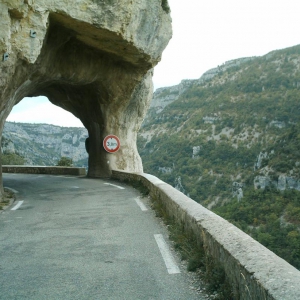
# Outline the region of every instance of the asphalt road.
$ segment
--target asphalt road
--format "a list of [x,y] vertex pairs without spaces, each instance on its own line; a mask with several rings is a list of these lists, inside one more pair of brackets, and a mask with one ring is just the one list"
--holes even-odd
[[172,250],[170,259],[166,255],[165,260],[172,264],[166,265],[161,252],[169,252],[165,249],[160,250],[158,244],[161,237],[168,241],[166,229],[150,208],[146,199],[141,198],[139,193],[131,187],[118,182],[67,176],[4,174],[4,185],[17,191],[17,200],[11,207],[0,214],[0,299],[73,299],[144,299],[203,299],[192,287],[191,277],[180,264],[178,257],[173,255],[176,262],[172,262]]

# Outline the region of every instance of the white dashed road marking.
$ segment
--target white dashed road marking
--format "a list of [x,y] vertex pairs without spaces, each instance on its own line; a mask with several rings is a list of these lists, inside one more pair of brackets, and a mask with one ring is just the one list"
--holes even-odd
[[147,211],[148,209],[140,199],[139,197],[135,199],[136,202],[138,206],[139,206],[142,211]]
[[155,234],[154,236],[160,251],[166,266],[169,274],[176,274],[180,273],[179,267],[178,267],[172,254],[167,244],[164,239],[162,234]]
[[125,188],[120,186],[108,183],[105,183],[103,184],[113,186],[120,189],[125,189]]
[[24,201],[18,201],[18,203],[10,210],[16,210],[22,205]]

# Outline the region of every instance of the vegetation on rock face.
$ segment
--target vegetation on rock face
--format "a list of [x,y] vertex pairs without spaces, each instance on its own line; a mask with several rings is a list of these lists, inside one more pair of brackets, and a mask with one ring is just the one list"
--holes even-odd
[[23,157],[17,154],[13,153],[9,153],[5,154],[2,154],[1,158],[2,162],[2,165],[24,165],[25,161]]
[[300,195],[299,191],[292,190],[288,190],[281,192],[277,190],[267,188],[264,190],[249,190],[241,201],[233,200],[225,205],[215,208],[214,211],[229,221],[243,230],[271,250],[299,269],[300,269],[300,235],[299,231],[300,223]]
[[[178,178],[180,178],[181,190],[198,202],[216,212],[248,233],[260,242],[298,268],[300,267],[300,122],[300,45],[288,49],[272,52],[265,56],[246,60],[229,68],[219,67],[214,76],[203,81],[191,81],[178,96],[176,100],[162,109],[157,105],[149,111],[138,138],[138,146],[143,162],[145,172],[155,175],[174,186],[178,186]],[[168,96],[168,88],[162,93],[165,100]]]
[[24,157],[16,152],[13,145],[12,141],[3,137],[2,138],[2,150],[1,159],[2,165],[24,165],[25,161]]

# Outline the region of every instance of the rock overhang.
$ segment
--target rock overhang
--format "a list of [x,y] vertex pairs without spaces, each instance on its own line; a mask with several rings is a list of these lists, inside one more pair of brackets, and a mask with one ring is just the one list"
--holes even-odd
[[[118,0],[104,1],[89,0],[71,1],[56,0],[48,1],[44,0],[12,1],[6,1],[2,0],[2,14],[7,18],[9,16],[12,21],[11,23],[16,23],[11,30],[6,31],[6,41],[15,37],[22,38],[27,38],[28,29],[36,30],[38,39],[44,40],[49,24],[56,23],[73,31],[77,39],[90,46],[109,53],[113,53],[117,56],[122,57],[127,61],[134,63],[139,63],[142,61],[147,61],[153,66],[159,61],[163,50],[166,46],[172,34],[170,15],[162,8],[161,0],[147,1]],[[23,29],[23,33],[15,35],[14,32],[19,23]]]
[[[0,51],[9,55],[8,59],[0,63],[1,76],[0,81],[0,130],[2,131],[4,122],[14,105],[27,96],[46,95],[52,103],[69,111],[81,120],[89,132],[91,146],[89,166],[89,176],[94,177],[108,177],[113,169],[120,169],[130,171],[142,171],[142,164],[136,148],[136,135],[151,100],[153,91],[152,80],[152,68],[159,62],[162,53],[172,35],[170,14],[165,9],[166,1],[156,0],[151,1],[143,0],[76,0],[72,2],[64,0],[0,0]],[[122,148],[113,156],[105,153],[101,147],[104,135],[113,133],[118,135],[121,141]]]

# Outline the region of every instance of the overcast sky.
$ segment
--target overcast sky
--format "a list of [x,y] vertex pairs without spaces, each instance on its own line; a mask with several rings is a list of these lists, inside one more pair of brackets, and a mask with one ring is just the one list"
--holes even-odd
[[[261,56],[273,50],[280,49],[300,44],[300,0],[185,0],[169,0],[173,22],[173,37],[163,54],[161,62],[155,68],[153,81],[155,88],[176,85],[183,79],[192,79],[199,78],[204,72],[221,64],[228,60],[251,56]],[[40,123],[47,123],[64,126],[82,126],[81,122],[70,114],[49,103],[47,99],[41,97],[22,100],[13,110],[7,120],[19,122]]]

